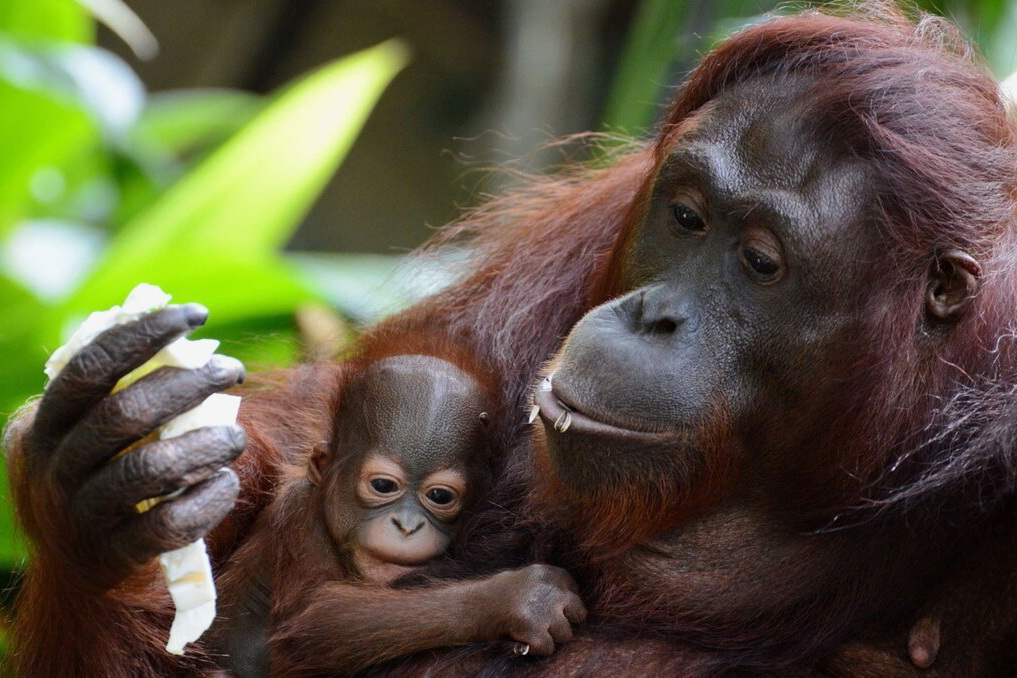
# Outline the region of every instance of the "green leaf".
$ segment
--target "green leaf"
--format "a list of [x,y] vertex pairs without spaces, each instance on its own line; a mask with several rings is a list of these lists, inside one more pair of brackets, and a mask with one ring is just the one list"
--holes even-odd
[[0,146],[3,150],[3,160],[0,164],[0,235],[5,234],[26,211],[32,199],[32,181],[39,169],[58,167],[98,142],[98,132],[93,122],[83,109],[71,103],[59,101],[45,94],[28,90],[0,80]]
[[[85,167],[96,168],[105,157],[101,149],[113,145],[134,122],[143,105],[145,95],[142,83],[124,62],[111,53],[93,47],[50,43],[33,45],[23,40],[14,41],[0,35],[0,144],[5,151],[0,164],[0,236],[18,220],[30,216],[62,216],[69,219],[104,220],[115,205],[97,203],[87,195],[73,195],[81,186],[71,175]],[[108,184],[113,180],[106,171],[99,177],[92,172],[92,179]]]
[[13,503],[7,481],[6,466],[0,464],[0,567],[4,570],[13,570],[21,568],[27,556],[28,550],[26,546],[25,539],[16,526],[12,509]]
[[373,323],[408,306],[413,302],[440,289],[451,282],[451,276],[431,259],[407,259],[400,256],[369,254],[306,252],[286,252],[286,258],[296,264],[301,272],[311,280],[327,302],[358,323]]
[[984,52],[994,73],[1001,78],[1017,70],[1017,58],[1014,51],[1015,40],[1017,40],[1017,9],[1008,4],[1006,11],[997,14],[994,21],[986,20],[979,22],[979,35]]
[[132,133],[132,138],[143,144],[156,146],[171,153],[180,154],[221,140],[233,134],[253,117],[263,105],[261,97],[244,92],[232,90],[186,90],[152,94],[146,108]]
[[748,24],[765,18],[763,13],[771,12],[778,4],[777,0],[715,0],[709,3],[675,2],[671,0],[643,0],[640,4],[612,85],[604,116],[605,125],[609,130],[630,133],[639,133],[655,122],[663,112],[661,105],[667,87],[679,85],[676,75],[695,64],[697,51],[711,48],[710,41],[703,38],[723,38]]
[[40,391],[44,382],[42,369],[48,353],[40,340],[38,322],[47,309],[39,299],[18,283],[5,275],[0,275],[0,355],[10,357],[4,361],[3,378],[0,382],[0,428],[5,423],[6,417],[24,402],[27,397]]
[[[5,276],[0,275],[0,354],[10,359],[4,361],[3,378],[0,382],[0,431],[6,425],[7,419],[30,395],[41,390],[44,379],[41,368],[46,357],[34,337],[35,321],[43,311],[43,304],[25,289]],[[10,569],[20,564],[26,552],[23,540],[16,535],[12,506],[6,482],[4,465],[0,464],[0,569]]]
[[85,43],[91,42],[94,38],[94,25],[83,8],[73,0],[3,0],[0,4],[0,32],[27,39]]
[[279,315],[266,315],[255,318],[248,317],[242,321],[234,323],[217,323],[210,328],[204,327],[194,334],[194,338],[203,337],[213,338],[220,341],[219,353],[237,358],[243,362],[248,372],[257,372],[294,364],[301,356],[301,345],[294,326],[293,314],[289,312]]
[[91,46],[46,44],[32,45],[24,41],[0,40],[0,70],[6,79],[23,87],[46,93],[55,99],[71,102],[88,111],[107,135],[115,141],[136,121],[144,105],[145,93],[144,85],[128,64],[111,52]]
[[385,86],[405,63],[405,51],[399,43],[390,41],[325,66],[286,90],[259,115],[119,232],[98,268],[58,313],[82,313],[119,303],[138,281],[159,284],[179,301],[199,300],[221,317],[276,310],[312,295],[308,288],[279,261],[273,262],[276,250],[286,242],[340,162]]
[[287,90],[250,123],[166,193],[164,197],[125,228],[110,252],[110,264],[145,251],[160,257],[175,251],[209,250],[262,255],[283,246],[345,155],[382,90],[405,63],[405,50],[396,42],[386,42],[323,67]]
[[606,127],[613,130],[635,133],[648,127],[658,117],[660,93],[669,82],[670,69],[683,49],[689,48],[680,41],[691,37],[682,35],[681,27],[688,22],[691,3],[668,0],[643,0],[640,4],[613,82],[603,118]]
[[36,328],[37,317],[43,308],[42,302],[25,287],[6,275],[0,274],[0,345],[7,344],[32,332]]

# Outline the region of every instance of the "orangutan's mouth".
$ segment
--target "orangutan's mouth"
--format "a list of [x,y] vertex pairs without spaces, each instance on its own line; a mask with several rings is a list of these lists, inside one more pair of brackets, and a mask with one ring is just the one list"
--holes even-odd
[[583,435],[603,439],[613,439],[633,443],[658,444],[673,439],[675,434],[641,431],[622,427],[593,418],[585,414],[577,407],[563,398],[553,387],[553,374],[539,382],[534,394],[534,409],[531,413],[530,422],[534,421],[538,415],[542,421],[548,434],[567,435]]

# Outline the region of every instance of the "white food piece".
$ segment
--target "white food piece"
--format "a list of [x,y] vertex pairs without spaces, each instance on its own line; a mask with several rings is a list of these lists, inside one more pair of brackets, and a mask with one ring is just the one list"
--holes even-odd
[[194,408],[183,413],[165,424],[160,430],[160,438],[164,439],[174,437],[198,428],[213,426],[227,426],[235,424],[241,399],[239,396],[217,393],[209,396],[199,405]]
[[195,369],[203,366],[207,363],[218,347],[220,342],[213,339],[206,339],[190,340],[185,337],[180,337],[162,349],[148,361],[123,377],[114,387],[113,392],[119,391],[159,368],[165,366],[186,369]]
[[64,345],[55,350],[47,361],[44,371],[51,380],[61,371],[75,354],[99,334],[114,326],[135,320],[143,314],[166,306],[171,297],[156,286],[143,283],[136,286],[130,293],[122,306],[115,306],[105,311],[97,311],[90,314],[81,324]]
[[[74,355],[98,335],[111,327],[133,321],[146,313],[166,307],[172,297],[156,286],[144,283],[136,286],[129,294],[123,305],[91,313],[65,344],[54,351],[46,363],[44,371],[51,381],[63,369]],[[180,337],[159,351],[152,359],[123,378],[114,390],[119,390],[159,367],[168,366],[186,369],[195,369],[206,364],[219,345],[218,340],[208,339],[190,340],[185,337]]]
[[1017,104],[1017,71],[1006,77],[1000,85],[1001,93],[1004,99],[1012,105]]
[[[216,612],[216,592],[204,540],[199,540],[184,547],[159,555],[159,562],[176,609],[167,646],[168,652],[183,655],[185,645],[196,640],[210,627]],[[54,379],[75,354],[102,332],[114,326],[135,320],[146,313],[166,307],[171,297],[156,286],[142,283],[135,287],[122,305],[91,313],[65,344],[53,352],[44,369],[50,380]],[[182,336],[166,346],[148,361],[122,378],[112,390],[116,392],[160,367],[166,366],[187,369],[196,369],[206,364],[219,346],[219,341],[210,339],[191,340]],[[201,427],[235,425],[241,397],[223,394],[212,394],[197,406],[164,424],[159,431],[159,438],[170,438]],[[144,511],[159,502],[161,498],[141,503]]]
[[187,643],[195,641],[211,626],[216,614],[216,592],[213,582],[211,568],[204,540],[200,539],[184,547],[159,555],[159,563],[176,609],[166,649],[173,654],[182,655]]
[[[183,654],[185,645],[196,640],[211,626],[216,614],[216,591],[204,540],[199,540],[187,546],[159,555],[159,562],[176,609],[176,613],[171,627],[167,650],[174,654]],[[181,414],[160,428],[160,439],[171,438],[195,429],[210,426],[224,426],[234,424],[238,413],[241,397],[225,394],[212,394],[196,407]]]

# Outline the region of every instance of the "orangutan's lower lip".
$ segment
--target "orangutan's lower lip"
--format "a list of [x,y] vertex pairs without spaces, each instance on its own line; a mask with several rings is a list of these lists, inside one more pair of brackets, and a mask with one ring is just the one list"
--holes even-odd
[[648,444],[656,444],[668,441],[674,437],[672,434],[647,432],[624,428],[592,418],[560,398],[554,391],[552,376],[538,384],[534,396],[534,409],[531,413],[530,422],[539,416],[548,432],[560,435],[578,434],[599,438],[624,440],[630,442],[644,442]]

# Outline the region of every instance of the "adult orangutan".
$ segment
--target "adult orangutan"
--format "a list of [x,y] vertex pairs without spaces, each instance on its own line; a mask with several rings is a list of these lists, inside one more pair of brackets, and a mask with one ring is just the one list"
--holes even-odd
[[[419,657],[378,669],[498,673],[698,675],[737,671],[808,675],[908,675],[926,667],[943,675],[1009,674],[1017,661],[1013,454],[1017,409],[1013,317],[1017,302],[1017,134],[997,86],[947,24],[927,16],[913,23],[880,2],[841,17],[812,12],[751,26],[708,54],[682,87],[652,142],[605,169],[541,181],[477,210],[443,237],[472,236],[476,263],[456,285],[364,338],[363,349],[435,335],[475,352],[498,372],[504,401],[520,413],[496,431],[511,448],[491,503],[464,537],[453,566],[435,565],[433,577],[475,576],[530,560],[562,565],[577,577],[592,617],[572,641],[546,660],[513,657],[498,648]],[[102,396],[117,376],[188,325],[142,321],[105,337],[94,358],[10,428],[12,475],[25,527],[39,547],[24,586],[17,629],[21,664],[50,675],[94,666],[131,675],[210,666],[213,656],[174,660],[160,652],[169,616],[149,564],[153,554],[203,534],[223,516],[239,487],[229,474],[208,476],[201,453],[211,441],[181,441],[174,476],[154,465],[139,481],[97,462],[203,393],[231,383],[222,369],[157,377],[110,398]],[[211,536],[221,571],[273,490],[281,461],[303,454],[332,426],[335,371],[302,369],[246,397],[247,452],[236,463],[241,502]],[[153,517],[121,515],[116,530],[91,531],[66,516],[99,517],[143,484],[193,488]],[[533,455],[523,415],[534,386],[543,430]],[[152,404],[159,413],[139,415],[131,400]],[[541,382],[535,374],[560,347]]]

